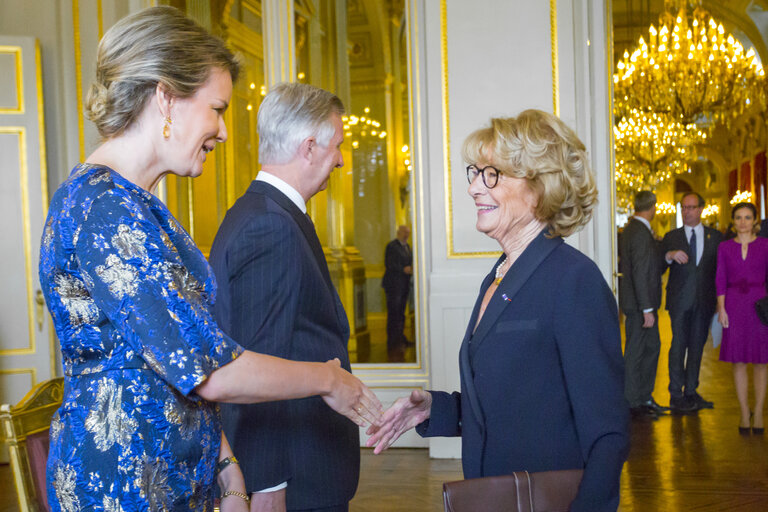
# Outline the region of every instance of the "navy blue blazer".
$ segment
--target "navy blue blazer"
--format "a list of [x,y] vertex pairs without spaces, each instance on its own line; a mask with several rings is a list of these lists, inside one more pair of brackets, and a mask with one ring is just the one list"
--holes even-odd
[[[693,309],[697,304],[703,311],[702,315],[711,317],[714,313],[716,308],[716,299],[715,278],[718,246],[723,237],[721,232],[703,225],[704,239],[703,251],[698,266],[692,257],[686,264],[682,265],[675,262],[667,263],[664,259],[663,270],[670,269],[666,290],[666,309],[672,312],[681,312]],[[667,233],[662,240],[662,255],[673,250],[682,250],[689,253],[691,249],[683,226]]]
[[[218,282],[218,294],[213,310],[221,328],[248,350],[294,360],[323,362],[338,357],[344,369],[351,370],[347,347],[349,328],[346,315],[330,277],[326,261],[311,220],[279,190],[264,182],[254,181],[227,213],[212,245],[210,261]],[[357,426],[328,407],[319,396],[304,399],[251,405],[221,404],[224,430],[243,471],[248,492],[268,488],[288,480],[287,505],[289,509],[321,508],[346,503],[355,495],[359,473],[359,430]]]
[[624,398],[624,371],[617,309],[614,297],[595,264],[580,252],[564,243],[562,238],[546,238],[543,231],[524,251],[506,274],[490,301],[480,322],[475,329],[481,302],[494,277],[493,268],[483,282],[460,351],[461,393],[432,392],[431,418],[416,428],[424,436],[461,436],[464,478],[501,475],[520,470],[536,471],[583,468],[584,474],[577,497],[572,506],[573,511],[614,511],[618,508],[620,473],[628,452],[628,405]]

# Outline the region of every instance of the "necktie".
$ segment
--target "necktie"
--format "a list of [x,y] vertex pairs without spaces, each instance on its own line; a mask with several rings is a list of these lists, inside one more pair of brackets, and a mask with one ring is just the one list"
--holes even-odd
[[695,265],[697,265],[697,247],[696,232],[692,228],[691,236],[689,242],[689,246],[690,250],[689,252],[689,256]]

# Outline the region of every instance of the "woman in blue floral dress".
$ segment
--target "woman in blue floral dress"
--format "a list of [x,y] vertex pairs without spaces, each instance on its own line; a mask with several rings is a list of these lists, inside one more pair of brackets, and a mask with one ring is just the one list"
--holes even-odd
[[[96,80],[89,93],[88,113],[104,140],[83,164],[77,165],[53,197],[42,240],[40,278],[61,345],[65,377],[64,402],[52,420],[47,492],[52,511],[213,510],[216,465],[232,455],[220,429],[217,401],[246,403],[322,394],[328,405],[361,425],[375,420],[381,411],[379,401],[361,382],[334,363],[297,363],[245,351],[217,327],[210,311],[217,291],[212,271],[193,241],[160,200],[150,193],[163,175],[199,176],[208,152],[227,138],[223,118],[240,66],[225,45],[172,7],[148,8],[124,19],[107,32],[99,45]],[[224,493],[221,510],[247,510],[247,497],[238,467],[230,464],[218,474],[218,483]]]

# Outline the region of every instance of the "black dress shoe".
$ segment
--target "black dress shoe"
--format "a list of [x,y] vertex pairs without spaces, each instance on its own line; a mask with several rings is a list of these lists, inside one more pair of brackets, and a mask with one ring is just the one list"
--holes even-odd
[[760,435],[760,436],[764,435],[764,428],[762,427],[752,427],[752,429],[751,430],[753,435]]
[[714,407],[713,402],[706,400],[698,393],[695,393],[686,397],[692,401],[695,405],[697,409],[713,409]]
[[657,416],[666,415],[670,408],[659,405],[661,404],[656,403],[654,399],[651,399],[641,405],[643,407],[650,409],[655,412]]
[[670,410],[674,413],[683,414],[693,412],[699,409],[691,397],[684,396],[680,397],[674,397],[674,396],[670,398]]
[[648,403],[647,401],[645,405],[646,405],[652,408],[659,414],[664,414],[671,409],[668,407],[663,406],[659,404],[652,398]]
[[651,407],[645,404],[638,406],[629,408],[632,418],[640,419],[642,418],[655,420],[659,418],[659,413]]

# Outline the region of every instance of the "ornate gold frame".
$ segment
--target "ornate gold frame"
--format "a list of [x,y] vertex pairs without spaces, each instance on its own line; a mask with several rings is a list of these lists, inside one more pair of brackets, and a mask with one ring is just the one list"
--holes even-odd
[[16,82],[17,104],[16,108],[0,108],[0,114],[23,114],[25,111],[25,99],[23,85],[23,79],[22,72],[23,68],[22,61],[22,48],[18,46],[10,46],[0,45],[0,53],[6,53],[14,55],[16,71]]

